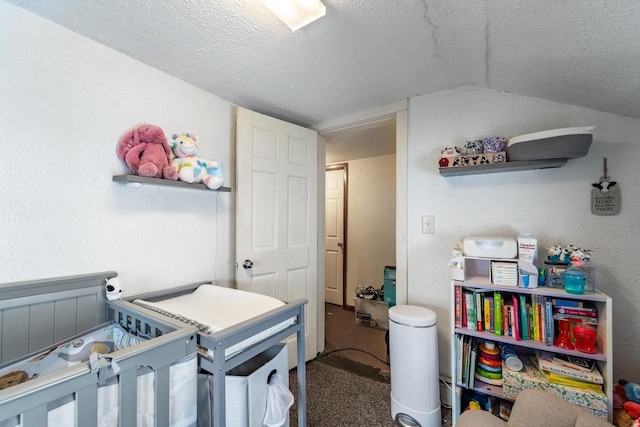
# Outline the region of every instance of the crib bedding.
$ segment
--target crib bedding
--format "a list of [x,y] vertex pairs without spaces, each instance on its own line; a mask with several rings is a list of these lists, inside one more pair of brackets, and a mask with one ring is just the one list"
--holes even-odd
[[[104,283],[106,279],[117,276],[114,271],[23,282],[0,284],[0,358],[0,377],[4,380],[0,395],[0,427],[89,426],[151,426],[194,427],[196,423],[197,366],[196,341],[197,329],[124,301],[106,302]],[[86,360],[93,353],[94,366]]]
[[[199,286],[191,293],[155,302],[139,299],[134,300],[134,303],[181,321],[196,325],[202,333],[211,334],[253,318],[276,308],[282,307],[286,304],[275,298],[255,293],[208,284],[204,284]],[[225,357],[228,358],[239,353],[246,348],[269,337],[293,324],[295,319],[288,319],[278,324],[264,330],[243,341],[228,348],[225,352]],[[209,357],[213,357],[213,351],[207,350]]]
[[[109,357],[113,353],[149,340],[129,333],[119,324],[107,322],[86,333],[9,363],[0,366],[0,390],[15,386],[24,382],[49,375],[73,366],[89,362],[93,353],[96,364],[100,364],[100,357]],[[197,390],[197,359],[195,353],[170,366],[170,425],[174,427],[190,426],[196,424],[197,412],[195,397]],[[154,390],[155,386],[154,371],[148,367],[139,367],[137,378],[137,427],[154,426],[155,414]],[[112,376],[99,386],[97,392],[98,425],[102,427],[118,427],[119,393],[117,376]],[[77,403],[71,394],[50,402],[47,406],[47,413],[48,424],[52,426],[61,425],[69,427],[76,425],[74,418]],[[22,425],[18,416],[0,423],[0,427],[18,427]]]
[[141,343],[146,340],[129,333],[116,323],[106,323],[82,335],[50,347],[39,352],[0,366],[0,390],[67,368],[74,365],[89,361],[91,354],[104,355]]

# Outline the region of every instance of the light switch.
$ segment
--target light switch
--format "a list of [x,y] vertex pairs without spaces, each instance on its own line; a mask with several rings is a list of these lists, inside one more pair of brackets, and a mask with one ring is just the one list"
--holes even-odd
[[435,234],[435,215],[426,215],[422,216],[422,233],[425,234]]

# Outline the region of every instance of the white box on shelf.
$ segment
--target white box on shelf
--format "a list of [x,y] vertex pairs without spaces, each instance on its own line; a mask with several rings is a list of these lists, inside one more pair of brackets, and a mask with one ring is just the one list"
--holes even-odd
[[517,244],[515,239],[510,237],[490,236],[470,236],[464,238],[463,242],[464,252],[465,255],[470,256],[486,258],[502,258],[507,259],[516,258],[517,254]]

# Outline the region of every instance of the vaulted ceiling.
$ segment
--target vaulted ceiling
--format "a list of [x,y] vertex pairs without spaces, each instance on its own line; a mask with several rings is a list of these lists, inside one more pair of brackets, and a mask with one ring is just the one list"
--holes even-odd
[[324,0],[327,16],[293,33],[257,0],[7,0],[15,4],[238,105],[306,126],[410,97],[463,86],[473,86],[505,91],[632,117],[640,118],[640,3],[636,0],[421,0]]

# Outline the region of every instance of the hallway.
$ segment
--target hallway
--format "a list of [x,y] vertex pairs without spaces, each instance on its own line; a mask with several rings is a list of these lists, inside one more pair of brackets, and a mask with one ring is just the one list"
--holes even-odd
[[389,367],[386,363],[386,349],[385,336],[386,330],[374,328],[363,324],[357,324],[355,320],[355,311],[344,310],[341,306],[325,303],[325,348],[323,354],[330,354],[357,362],[377,369],[382,373],[389,373]]

